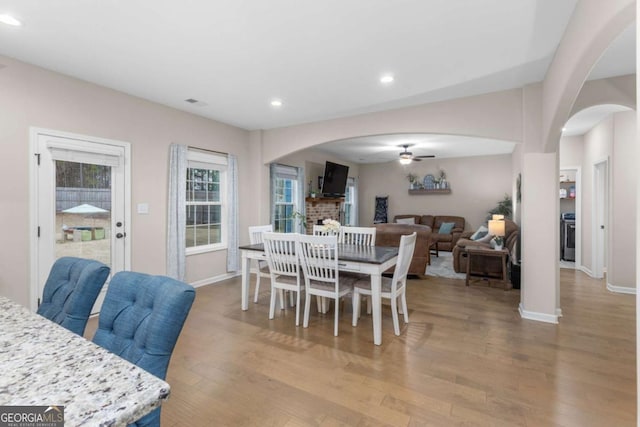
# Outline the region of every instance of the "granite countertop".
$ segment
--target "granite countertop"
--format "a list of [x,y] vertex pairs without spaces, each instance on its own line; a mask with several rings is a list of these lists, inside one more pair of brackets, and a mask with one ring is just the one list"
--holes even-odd
[[11,301],[0,295],[0,405],[64,405],[65,425],[118,426],[133,422],[157,407],[168,397],[170,390],[169,384],[122,358]]

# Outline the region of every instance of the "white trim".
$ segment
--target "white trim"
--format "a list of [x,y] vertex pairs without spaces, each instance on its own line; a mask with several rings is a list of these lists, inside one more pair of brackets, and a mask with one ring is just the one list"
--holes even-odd
[[636,288],[632,287],[628,287],[620,286],[613,285],[607,282],[606,286],[607,290],[614,293],[627,294],[635,295],[637,293]]
[[231,272],[220,275],[211,277],[189,283],[195,288],[213,284],[219,282],[236,277],[242,276],[240,272]]
[[576,270],[582,271],[584,273],[593,278],[595,278],[591,270],[586,267],[582,265],[576,267]]
[[556,311],[556,316],[559,317],[563,317],[562,310],[561,308],[557,308]]
[[228,245],[225,243],[218,243],[216,244],[207,245],[188,247],[185,250],[185,256],[195,255],[204,253],[215,252],[228,249]]
[[554,315],[542,313],[527,311],[523,309],[522,303],[520,303],[519,308],[519,313],[523,319],[531,320],[548,323],[558,324],[558,314]]

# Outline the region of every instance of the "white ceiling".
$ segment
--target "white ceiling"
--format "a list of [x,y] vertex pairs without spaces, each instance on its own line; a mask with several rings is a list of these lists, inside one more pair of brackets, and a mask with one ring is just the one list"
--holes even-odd
[[[137,0],[126,2],[114,0],[0,0],[0,13],[11,13],[25,24],[19,28],[0,25],[0,54],[189,112],[248,129],[268,129],[512,88],[543,79],[577,0],[491,0],[475,1],[453,0],[320,0],[187,0],[182,2],[162,0]],[[630,56],[626,44],[597,71],[601,77],[635,72],[635,56]],[[383,86],[378,79],[384,73],[394,73],[395,83]],[[355,157],[366,158],[375,155],[374,149],[366,149]],[[270,107],[271,99],[282,99],[283,107]],[[504,151],[504,144],[491,140],[490,145]],[[189,97],[201,101],[195,106],[184,101]],[[393,138],[384,145],[396,145]],[[443,151],[437,155],[443,157],[451,154]]]

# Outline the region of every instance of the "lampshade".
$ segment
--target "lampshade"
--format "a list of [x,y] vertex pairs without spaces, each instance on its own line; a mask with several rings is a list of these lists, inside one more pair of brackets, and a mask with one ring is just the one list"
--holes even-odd
[[505,222],[501,220],[489,220],[488,223],[489,234],[496,236],[505,236]]
[[493,214],[492,219],[495,220],[504,220],[504,215],[500,214]]

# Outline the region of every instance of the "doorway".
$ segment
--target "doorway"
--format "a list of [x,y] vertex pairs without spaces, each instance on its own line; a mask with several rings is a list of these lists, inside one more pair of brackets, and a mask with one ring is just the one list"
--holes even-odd
[[567,268],[574,269],[582,265],[581,250],[582,243],[581,242],[582,218],[581,205],[582,191],[581,170],[581,166],[565,166],[560,168],[560,182],[559,186],[560,208],[560,268]]
[[[31,148],[33,156],[33,165],[31,177],[32,213],[32,228],[34,235],[31,253],[31,309],[36,310],[39,305],[44,285],[54,262],[65,255],[98,260],[111,268],[111,275],[130,268],[130,246],[127,238],[127,228],[130,221],[130,147],[129,143],[63,133],[49,130],[32,129]],[[108,287],[109,278],[92,309],[92,314],[98,313]]]

